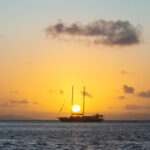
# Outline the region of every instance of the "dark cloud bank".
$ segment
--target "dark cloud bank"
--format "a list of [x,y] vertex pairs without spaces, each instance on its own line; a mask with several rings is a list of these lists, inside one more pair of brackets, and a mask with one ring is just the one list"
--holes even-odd
[[51,25],[47,28],[45,30],[47,35],[50,36],[57,38],[63,35],[67,35],[75,37],[76,36],[80,38],[81,37],[83,37],[87,39],[92,43],[96,44],[113,45],[119,45],[121,46],[138,44],[140,41],[139,31],[140,32],[138,27],[133,26],[129,21],[122,21],[120,20],[116,21],[112,21],[98,20],[84,25],[79,23],[73,23],[69,25],[64,24],[66,23],[60,22],[56,23],[55,25]]

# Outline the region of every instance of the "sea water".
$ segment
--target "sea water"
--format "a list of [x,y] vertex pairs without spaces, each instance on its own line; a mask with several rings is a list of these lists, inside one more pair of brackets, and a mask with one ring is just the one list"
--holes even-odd
[[150,122],[146,121],[142,122],[142,121],[133,122],[127,121],[117,122],[119,121],[108,121],[100,123],[64,123],[57,121],[0,121],[0,150],[60,150],[98,150],[96,149],[103,150],[150,150]]

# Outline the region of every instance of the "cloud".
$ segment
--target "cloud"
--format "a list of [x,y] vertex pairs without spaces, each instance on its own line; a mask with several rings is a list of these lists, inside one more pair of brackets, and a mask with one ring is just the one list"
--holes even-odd
[[131,111],[127,113],[108,113],[104,112],[103,114],[105,118],[105,120],[123,120],[121,121],[129,120],[133,120],[131,121],[136,120],[150,120],[150,113],[140,113],[133,111]]
[[139,97],[150,98],[150,91],[146,91],[146,92],[143,91],[137,94]]
[[81,92],[82,96],[84,93],[85,95],[86,96],[90,98],[94,97],[89,93],[85,91],[85,94],[82,90]]
[[136,27],[132,25],[129,21],[122,21],[120,20],[116,21],[112,21],[99,20],[83,25],[80,23],[73,23],[69,25],[67,25],[64,23],[60,21],[54,25],[50,25],[49,27],[45,29],[47,36],[50,36],[54,38],[62,37],[62,35],[64,40],[66,37],[66,35],[73,37],[75,41],[75,37],[79,37],[77,38],[82,41],[82,39],[87,40],[92,43],[95,44],[114,45],[118,45],[123,46],[128,45],[132,45],[140,43],[140,32],[139,27],[136,26]]
[[56,90],[50,89],[49,92],[51,94],[57,94],[55,95],[61,94],[59,95],[64,95],[64,91],[62,90]]
[[150,109],[150,106],[146,106],[134,105],[126,105],[125,108],[129,110],[133,110],[142,109]]
[[58,92],[62,95],[65,93],[63,92],[65,91],[61,90]]
[[30,103],[26,100],[19,100],[21,101],[13,100],[9,100],[8,102],[12,104],[27,104]]
[[129,110],[134,110],[143,108],[141,107],[143,106],[135,105],[126,105],[125,108]]
[[13,94],[19,94],[20,92],[16,90],[11,90],[10,93]]
[[126,98],[125,96],[119,96],[118,99],[122,100]]
[[17,115],[18,114],[14,115],[10,114],[11,115],[0,115],[0,120],[32,120],[34,119],[28,116],[22,116],[21,114]]
[[27,64],[28,66],[32,66],[34,64],[30,61],[28,61]]
[[5,104],[0,104],[0,107],[8,107],[10,105],[7,103],[3,103]]
[[123,89],[125,93],[129,93],[130,94],[134,93],[134,88],[126,85],[123,85]]
[[49,91],[50,95],[52,93],[57,94],[57,92],[51,89]]
[[30,103],[29,102],[28,100],[9,100],[3,104],[0,104],[0,107],[10,107],[15,106],[19,104],[19,105],[22,104],[26,105]]
[[121,72],[119,72],[123,75],[126,75],[130,73],[125,70],[121,70]]
[[40,104],[38,102],[34,101],[33,104],[38,105],[36,104]]

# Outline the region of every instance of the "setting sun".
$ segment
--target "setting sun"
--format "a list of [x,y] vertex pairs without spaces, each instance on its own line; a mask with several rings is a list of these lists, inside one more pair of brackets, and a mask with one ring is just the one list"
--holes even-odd
[[75,105],[72,107],[72,111],[75,112],[79,112],[80,110],[80,106],[79,105]]

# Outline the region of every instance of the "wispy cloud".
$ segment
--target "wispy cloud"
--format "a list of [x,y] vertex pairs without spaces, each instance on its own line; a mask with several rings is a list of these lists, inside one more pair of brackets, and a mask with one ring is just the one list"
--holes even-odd
[[125,70],[121,70],[120,74],[121,73],[123,75],[128,75],[130,73]]
[[29,103],[28,100],[18,100],[20,101],[14,100],[9,100],[8,102],[12,104],[28,104]]
[[105,113],[104,111],[103,115],[105,116],[105,119],[110,120],[150,120],[150,113],[143,113],[132,111],[128,111],[128,113]]
[[9,100],[2,104],[0,104],[0,107],[13,107],[19,105],[25,105],[29,104],[29,101],[24,99],[25,100]]
[[131,94],[134,93],[134,88],[130,86],[124,85],[123,84],[123,89],[125,93]]
[[64,91],[62,90],[56,90],[50,89],[49,92],[50,94],[54,94],[59,95],[57,94],[63,95],[64,93]]
[[137,94],[139,97],[147,98],[150,98],[150,91],[146,91],[146,92],[143,91]]
[[126,98],[125,96],[119,96],[118,99],[122,100]]
[[7,103],[3,103],[5,104],[0,104],[0,107],[6,107],[11,106]]
[[150,106],[146,106],[134,105],[125,105],[125,109],[131,110],[144,109],[150,109]]
[[54,38],[62,37],[63,36],[65,38],[64,34],[65,35],[72,36],[75,40],[75,37],[78,37],[81,41],[82,37],[83,39],[95,44],[114,45],[118,45],[123,46],[128,45],[132,45],[140,43],[140,31],[138,27],[137,26],[133,26],[129,21],[122,21],[120,20],[116,21],[112,21],[98,20],[84,25],[80,23],[73,23],[69,25],[67,25],[64,23],[60,21],[57,23],[53,25],[51,25],[47,28],[45,29],[47,36],[50,36]]
[[10,93],[13,94],[19,94],[20,92],[16,90],[11,90]]
[[63,92],[65,91],[61,90],[58,92],[62,95],[65,93]]
[[32,66],[34,64],[30,61],[28,61],[27,64],[28,66]]
[[34,101],[33,104],[38,105],[36,104],[40,104],[38,102]]

